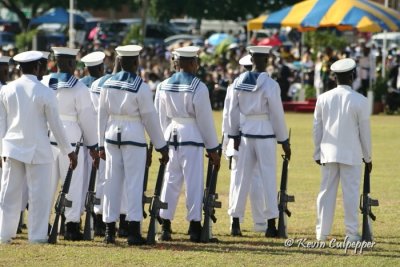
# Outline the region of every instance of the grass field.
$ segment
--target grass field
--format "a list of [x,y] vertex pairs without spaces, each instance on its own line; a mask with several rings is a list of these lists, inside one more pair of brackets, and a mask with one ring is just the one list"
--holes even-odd
[[[127,247],[125,240],[119,239],[117,245],[104,245],[99,237],[93,242],[67,242],[62,240],[56,245],[28,245],[26,232],[13,241],[11,245],[0,245],[0,266],[95,266],[267,266],[282,265],[311,266],[400,266],[400,181],[399,177],[400,169],[398,161],[400,154],[400,116],[372,116],[373,170],[371,177],[371,197],[379,199],[380,206],[373,209],[378,220],[373,224],[376,244],[372,250],[366,250],[361,254],[337,248],[305,248],[300,245],[301,238],[315,243],[316,199],[319,190],[320,176],[319,168],[312,159],[312,115],[289,113],[286,117],[288,127],[292,128],[292,157],[289,168],[288,194],[294,194],[297,202],[288,204],[293,216],[288,221],[289,237],[294,239],[294,246],[285,248],[283,239],[265,238],[263,234],[252,232],[252,222],[249,204],[245,221],[242,225],[243,237],[235,238],[229,235],[229,219],[227,212],[229,177],[227,162],[223,160],[219,176],[218,191],[223,207],[217,210],[218,223],[214,225],[214,235],[221,241],[217,244],[198,244],[190,243],[186,234],[188,225],[185,220],[184,195],[181,196],[175,219],[172,224],[174,242],[160,242],[155,246]],[[332,237],[342,241],[344,237],[343,209],[340,188],[339,190]],[[158,166],[152,164],[147,196],[152,194]],[[215,112],[216,127],[220,134],[221,112]],[[148,219],[144,221],[144,233],[147,233]],[[278,173],[280,178],[281,160],[279,160]],[[153,154],[153,164],[158,156]],[[279,146],[278,154],[282,152]]]

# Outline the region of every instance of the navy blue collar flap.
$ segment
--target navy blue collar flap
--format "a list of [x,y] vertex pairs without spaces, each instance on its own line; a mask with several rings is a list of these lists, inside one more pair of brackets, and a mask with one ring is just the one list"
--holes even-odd
[[256,87],[257,81],[258,78],[261,73],[257,72],[251,72],[247,71],[239,76],[234,86],[235,90],[253,91]]
[[123,90],[135,93],[138,91],[143,81],[140,77],[133,73],[124,71],[122,71],[117,73],[107,80],[104,84],[103,88],[106,89],[116,89]]
[[55,90],[62,88],[70,88],[74,87],[78,80],[76,77],[70,74],[66,73],[52,73],[51,75],[50,73],[49,86],[49,87]]
[[95,88],[91,87],[90,90],[92,93],[100,94],[101,89],[103,88],[104,84],[112,75],[113,74],[107,74],[103,76],[102,76],[97,84],[97,86]]
[[196,77],[192,74],[184,72],[178,72],[171,76],[167,81],[167,82],[162,84],[161,88],[162,90],[180,92],[194,92],[200,82],[200,79]]

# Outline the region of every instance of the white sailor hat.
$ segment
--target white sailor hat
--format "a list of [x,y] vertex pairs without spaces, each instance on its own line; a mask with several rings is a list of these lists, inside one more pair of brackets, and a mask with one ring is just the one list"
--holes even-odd
[[119,56],[123,57],[126,56],[138,56],[140,52],[142,49],[142,47],[138,45],[126,45],[124,46],[118,46],[115,50]]
[[11,57],[5,56],[1,56],[0,59],[0,63],[7,63],[8,65],[10,58]]
[[65,55],[70,56],[76,56],[79,51],[79,49],[75,49],[66,47],[51,47],[51,48],[54,52],[55,56]]
[[42,58],[47,60],[50,54],[50,52],[44,51],[39,51],[43,54]]
[[28,51],[17,54],[13,58],[13,60],[19,63],[25,63],[35,61],[41,59],[43,55],[41,52],[37,51]]
[[269,54],[271,49],[273,48],[270,46],[249,46],[246,48],[249,53],[254,54]]
[[353,59],[349,58],[344,58],[346,59],[341,59],[335,62],[331,65],[330,70],[336,73],[341,73],[348,72],[352,70],[356,67],[356,63]]
[[199,50],[199,47],[195,46],[188,46],[184,47],[181,47],[174,50],[176,52],[176,56],[179,58],[190,58],[197,57],[197,54]]
[[243,66],[248,66],[253,64],[251,60],[252,56],[251,58],[251,55],[247,55],[243,57],[239,60],[239,64]]
[[85,56],[81,58],[81,61],[86,65],[84,66],[89,67],[96,66],[102,64],[105,57],[105,53],[100,51],[96,51],[88,54]]
[[231,49],[235,49],[239,47],[240,46],[236,43],[231,43],[228,47],[229,51]]

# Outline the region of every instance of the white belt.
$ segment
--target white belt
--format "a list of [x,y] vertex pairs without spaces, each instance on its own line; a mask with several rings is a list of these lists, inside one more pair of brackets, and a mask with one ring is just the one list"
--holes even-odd
[[66,121],[77,122],[78,120],[77,116],[71,115],[64,115],[60,114],[60,118],[62,121]]
[[267,114],[259,114],[255,115],[247,115],[243,116],[245,117],[245,120],[269,120],[269,115]]
[[109,120],[114,120],[131,121],[141,121],[140,117],[138,116],[122,115],[110,115],[109,118]]
[[174,117],[173,119],[172,117],[172,122],[178,124],[183,124],[194,123],[196,122],[194,118],[190,117]]

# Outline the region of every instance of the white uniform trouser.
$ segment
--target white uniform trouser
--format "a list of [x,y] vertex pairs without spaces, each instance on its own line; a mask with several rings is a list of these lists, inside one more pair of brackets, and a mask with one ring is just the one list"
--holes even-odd
[[102,214],[103,212],[103,206],[104,198],[103,200],[104,193],[105,173],[105,161],[101,159],[100,159],[99,163],[99,167],[97,172],[96,183],[96,198],[100,199],[100,204],[94,206],[94,210],[95,214]]
[[21,212],[23,212],[26,208],[28,203],[29,197],[29,193],[28,188],[27,181],[25,178],[23,181],[22,197],[21,208]]
[[[82,198],[84,189],[83,186],[84,181],[83,177],[84,173],[84,158],[83,153],[78,153],[78,163],[75,169],[74,169],[67,199],[73,202],[71,208],[66,207],[65,211],[66,223],[71,222],[80,222],[82,204],[85,200]],[[53,166],[52,185],[53,195],[55,196],[56,191],[59,180],[63,186],[70,162],[68,155],[65,155],[59,152]],[[88,189],[86,187],[85,191]]]
[[119,149],[117,145],[105,143],[106,159],[106,174],[104,188],[103,221],[109,223],[118,221],[121,209],[121,203],[124,193],[127,197],[127,206],[126,221],[143,221],[143,215],[142,199],[143,189],[143,184],[146,160],[146,148],[129,145],[121,145]]
[[51,174],[52,164],[27,164],[8,157],[3,164],[3,172],[1,181],[2,185],[2,189],[0,193],[0,241],[5,242],[14,237],[17,229],[20,216],[20,210],[22,199],[23,181],[27,180],[29,195],[28,232],[28,237],[31,242],[47,240],[48,223],[50,214],[52,195],[50,184],[51,180]]
[[326,163],[321,169],[322,179],[320,189],[317,200],[317,219],[316,232],[317,236],[326,236],[330,234],[334,216],[338,186],[340,179],[343,194],[345,226],[346,228],[346,235],[358,235],[358,216],[359,194],[361,171],[361,165],[348,165],[336,163]]
[[[250,201],[252,213],[253,221],[256,224],[262,224],[266,222],[266,216],[267,212],[266,207],[265,198],[261,176],[257,167],[253,172],[252,176],[250,188]],[[232,207],[235,196],[233,195],[235,182],[237,171],[237,156],[232,156],[231,163],[231,178],[230,183],[229,202],[229,206],[228,211]],[[240,222],[242,223],[244,218],[239,218]]]
[[178,146],[176,151],[174,147],[170,146],[169,153],[170,160],[166,167],[162,192],[161,195],[161,200],[168,203],[168,209],[160,209],[160,216],[165,219],[173,220],[182,186],[182,184],[185,180],[185,191],[187,214],[186,220],[191,221],[201,221],[202,215],[203,188],[204,188],[203,172],[204,164],[203,147],[189,146]]
[[263,139],[242,137],[238,155],[237,172],[237,176],[233,190],[233,195],[236,199],[232,199],[232,205],[227,213],[231,216],[240,218],[244,217],[245,207],[250,186],[253,178],[254,170],[257,168],[261,176],[262,186],[264,194],[267,213],[266,214],[266,219],[278,218],[279,213],[277,199],[276,176],[276,139],[272,138]]

